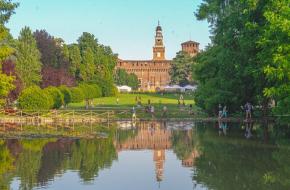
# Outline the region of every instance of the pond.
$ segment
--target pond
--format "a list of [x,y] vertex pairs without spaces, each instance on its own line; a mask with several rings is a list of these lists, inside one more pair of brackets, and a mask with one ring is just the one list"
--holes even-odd
[[252,190],[269,189],[290,189],[290,152],[289,139],[280,137],[286,133],[276,132],[276,125],[255,124],[211,123],[176,122],[162,122],[152,121],[133,124],[126,122],[117,122],[103,138],[9,138],[0,139],[0,189],[67,189],[136,190],[160,190],[217,189],[223,190],[242,189]]

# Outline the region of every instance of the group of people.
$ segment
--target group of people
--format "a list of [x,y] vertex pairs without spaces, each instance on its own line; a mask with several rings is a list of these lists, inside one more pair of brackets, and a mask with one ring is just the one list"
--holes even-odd
[[[251,103],[247,102],[244,106],[241,106],[242,110],[244,110],[246,114],[245,113],[246,117],[245,115],[246,120],[250,120],[252,117],[252,112],[254,107],[253,106]],[[219,119],[223,118],[227,118],[228,114],[227,106],[226,105],[222,106],[223,105],[219,104],[218,109],[218,115]]]

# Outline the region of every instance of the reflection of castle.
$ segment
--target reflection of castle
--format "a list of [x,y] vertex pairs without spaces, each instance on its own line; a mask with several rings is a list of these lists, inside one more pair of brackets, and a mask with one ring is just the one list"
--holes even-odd
[[[127,140],[116,145],[117,151],[128,150],[135,150],[148,149],[153,150],[153,159],[155,163],[156,180],[159,182],[163,180],[164,164],[166,156],[166,150],[172,148],[172,141],[171,143],[172,131],[165,128],[167,127],[162,125],[160,122],[153,122],[149,123],[141,122],[138,128],[138,133],[135,137],[127,139]],[[182,165],[185,167],[190,167],[194,166],[194,161],[199,155],[198,150],[193,150],[192,152],[186,159],[182,160]],[[190,134],[190,132],[187,133]]]

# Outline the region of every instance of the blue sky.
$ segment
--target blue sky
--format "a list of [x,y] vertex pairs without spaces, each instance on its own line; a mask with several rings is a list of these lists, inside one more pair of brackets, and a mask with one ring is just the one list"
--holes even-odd
[[203,49],[210,41],[208,23],[205,21],[197,21],[194,15],[194,13],[200,4],[202,0],[22,0],[18,0],[20,4],[7,26],[14,37],[18,36],[20,30],[25,26],[29,26],[32,30],[41,29],[45,29],[51,34],[57,37],[64,39],[66,43],[71,43],[76,42],[77,38],[84,32],[88,32],[93,33],[100,43],[111,46],[114,52],[119,54],[120,59],[152,59],[152,49],[154,42],[154,38],[155,28],[159,19],[163,29],[165,45],[166,45],[166,59],[172,59],[181,48],[181,43],[190,39],[199,42]]

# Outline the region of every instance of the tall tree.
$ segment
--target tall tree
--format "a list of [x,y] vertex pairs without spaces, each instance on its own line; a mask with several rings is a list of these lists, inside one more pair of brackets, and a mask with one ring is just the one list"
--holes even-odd
[[178,52],[176,56],[173,60],[171,64],[171,68],[169,73],[171,78],[171,83],[174,84],[182,85],[182,86],[190,83],[191,81],[190,82],[192,68],[193,62],[194,64],[192,57],[191,59],[190,55],[185,52],[181,52],[183,51],[179,52]]
[[7,29],[5,28],[4,24],[7,23],[11,16],[14,12],[15,8],[19,5],[17,3],[13,3],[9,1],[5,0],[0,0],[0,45],[1,43],[0,50],[0,107],[5,101],[5,99],[9,93],[14,87],[13,83],[14,79],[13,77],[7,75],[2,73],[2,63],[13,51],[13,49],[9,46],[7,41],[8,33]]
[[[262,49],[261,50],[258,55],[260,62],[262,62],[264,66],[264,71],[269,85],[264,89],[264,94],[268,97],[275,100],[278,104],[277,110],[276,110],[279,115],[289,115],[290,113],[290,47],[290,11],[289,0],[269,0],[265,7],[263,16],[266,18],[265,25],[263,26],[262,33],[258,42],[258,46]],[[290,122],[290,118],[288,116],[288,123]]]
[[228,106],[232,112],[239,110],[241,105],[244,105],[247,101],[267,107],[269,99],[263,95],[263,90],[268,84],[265,79],[265,75],[263,71],[264,66],[256,56],[261,51],[257,44],[261,34],[261,28],[265,21],[263,13],[266,1],[238,0],[226,1],[228,0],[204,0],[197,12],[196,15],[199,20],[208,20],[211,26],[212,40],[212,45],[208,47],[206,51],[200,54],[197,58],[198,63],[194,68],[194,75],[199,82],[199,87],[196,94],[196,100],[199,105],[208,111],[213,113],[220,102]]
[[17,55],[16,70],[24,85],[24,87],[27,87],[35,84],[39,84],[41,80],[41,67],[42,65],[40,61],[40,53],[38,49],[37,48],[36,41],[29,27],[25,27],[21,30],[16,47],[17,51],[16,53]]
[[74,44],[73,43],[70,47],[69,45],[69,63],[70,63],[69,67],[69,71],[75,78],[79,78],[80,67],[82,60],[81,54],[78,45]]

